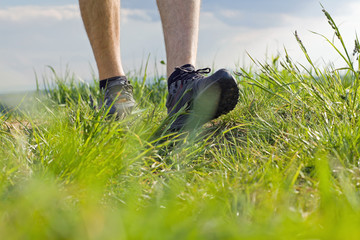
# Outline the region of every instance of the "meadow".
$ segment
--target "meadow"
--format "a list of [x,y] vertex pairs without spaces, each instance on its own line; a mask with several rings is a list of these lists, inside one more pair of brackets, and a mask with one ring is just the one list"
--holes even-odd
[[106,117],[106,109],[94,110],[89,103],[90,96],[101,97],[97,83],[88,84],[78,81],[71,72],[58,73],[53,69],[52,75],[38,81],[39,90],[35,96],[13,109],[3,109],[0,115],[0,239],[360,239],[360,113],[359,64],[360,44],[356,37],[354,50],[345,45],[339,29],[329,14],[323,10],[330,26],[334,31],[334,38],[322,36],[343,59],[344,66],[337,69],[333,66],[317,67],[308,54],[311,50],[298,34],[294,35],[308,61],[304,66],[292,59],[286,52],[264,63],[254,60],[254,67],[238,68],[235,75],[240,89],[239,103],[232,112],[191,131],[170,132],[165,106],[167,90],[165,77],[157,76],[152,84],[147,84],[146,66],[129,77],[134,87],[134,96],[138,104],[133,114],[121,121]]

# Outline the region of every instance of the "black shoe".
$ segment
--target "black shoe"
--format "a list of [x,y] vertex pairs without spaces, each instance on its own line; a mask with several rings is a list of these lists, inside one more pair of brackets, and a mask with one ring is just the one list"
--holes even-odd
[[238,102],[239,90],[235,80],[228,70],[222,69],[207,77],[203,76],[202,74],[210,73],[210,68],[207,68],[195,70],[194,66],[188,64],[181,67],[177,67],[168,80],[168,90],[169,92],[166,105],[170,117],[175,116],[175,118],[169,130],[178,130],[184,128],[195,128],[210,120],[214,119],[233,110]]
[[112,115],[116,115],[117,118],[121,119],[130,114],[136,103],[133,97],[133,88],[125,76],[120,76],[122,77],[117,77],[100,81],[103,83],[99,83],[103,86],[99,88],[106,90],[105,91],[104,96],[104,103],[106,109],[110,108],[108,114]]

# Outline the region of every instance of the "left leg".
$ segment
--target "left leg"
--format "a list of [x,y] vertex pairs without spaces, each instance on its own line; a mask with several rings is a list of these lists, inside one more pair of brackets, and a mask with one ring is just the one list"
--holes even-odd
[[[222,69],[207,77],[203,76],[202,74],[211,72],[209,68],[196,70],[194,66],[196,61],[198,38],[200,6],[200,0],[157,0],[159,10],[162,22],[166,50],[167,64],[168,86],[169,92],[166,105],[168,109],[169,116],[177,116],[170,127],[172,130],[186,128],[193,128],[230,111],[236,106],[238,99],[239,91],[235,80],[228,70]],[[185,109],[187,113],[178,115],[178,112]]]
[[168,78],[173,71],[174,71],[175,67],[187,64],[195,65],[197,52],[199,24],[200,4],[201,0],[157,0],[157,3],[161,18],[164,36],[167,60],[167,72]]

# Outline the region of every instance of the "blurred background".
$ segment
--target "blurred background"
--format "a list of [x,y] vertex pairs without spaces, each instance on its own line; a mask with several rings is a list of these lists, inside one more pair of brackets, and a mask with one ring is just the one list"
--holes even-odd
[[[284,46],[294,61],[307,64],[293,35],[296,30],[314,61],[320,66],[332,63],[340,67],[344,64],[333,49],[320,37],[309,31],[321,33],[332,39],[333,32],[322,12],[319,0],[256,0],[250,1],[228,0],[203,0],[200,21],[198,60],[198,67],[225,67],[231,69],[244,66],[250,66],[251,61],[247,54],[262,62],[279,54],[284,57]],[[81,20],[77,1],[69,0],[56,1],[52,0],[0,0],[0,94],[5,93],[32,90],[36,89],[35,74],[41,79],[49,70],[46,66],[51,65],[57,72],[62,73],[67,69],[75,73],[79,79],[90,82],[93,73],[97,74],[95,62]],[[155,64],[159,74],[165,74],[165,67],[159,63],[165,59],[165,55],[161,25],[155,0],[122,0],[121,29],[122,60],[126,71],[137,71],[149,56],[149,74],[154,74]],[[339,26],[348,48],[353,50],[355,37],[360,28],[360,2],[351,0],[323,0],[322,4],[335,20]]]

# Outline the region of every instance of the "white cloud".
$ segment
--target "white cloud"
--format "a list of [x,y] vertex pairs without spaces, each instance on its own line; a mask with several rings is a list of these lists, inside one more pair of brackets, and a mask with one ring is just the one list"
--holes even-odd
[[45,19],[64,20],[68,20],[73,19],[80,18],[78,5],[74,5],[54,6],[21,6],[9,7],[4,9],[0,9],[0,21],[23,22],[29,21],[37,19]]
[[[303,16],[294,14],[278,14],[269,12],[267,18],[274,19],[282,23],[259,28],[246,24],[230,24],[218,18],[218,15],[213,12],[205,12],[201,15],[202,21],[200,25],[199,60],[203,66],[209,61],[215,61],[215,66],[222,67],[233,67],[238,64],[242,66],[248,66],[251,60],[246,56],[248,52],[253,58],[263,62],[266,57],[272,57],[279,53],[284,57],[284,46],[294,61],[307,65],[306,60],[294,36],[295,30],[298,30],[299,34],[311,57],[320,67],[330,62],[338,66],[344,66],[344,63],[334,49],[321,37],[310,32],[311,31],[323,34],[332,41],[334,34],[325,17],[320,8],[316,16],[309,16],[305,18]],[[349,52],[351,53],[354,46],[355,31],[360,32],[360,3],[347,3],[345,10],[332,15],[339,27]],[[336,46],[341,47],[336,38],[335,41]],[[230,17],[236,15],[236,12],[233,13],[229,12]],[[329,9],[330,14],[333,12]]]
[[[24,6],[17,6],[0,9],[0,21],[20,22],[24,22],[38,20],[42,20],[51,19],[59,21],[64,20],[80,19],[80,13],[78,4],[68,4],[70,5],[48,6],[34,6],[30,5]],[[154,11],[142,9],[135,9],[121,8],[121,19],[123,23],[126,23],[133,19],[146,22],[154,20]]]
[[129,19],[135,19],[146,22],[152,21],[152,16],[150,11],[142,9],[130,9],[122,8],[121,11],[121,21],[126,24],[127,23],[131,20]]
[[242,16],[243,14],[242,12],[236,9],[237,10],[231,9],[222,9],[224,10],[220,10],[219,13],[221,15],[224,17],[229,18],[238,18]]
[[[0,92],[30,89],[35,87],[35,79],[34,70],[41,77],[48,64],[54,67],[59,73],[63,73],[66,65],[80,77],[87,80],[91,79],[92,70],[90,66],[96,66],[88,40],[81,20],[78,5],[65,5],[63,6],[31,6],[0,8],[0,32],[4,35],[0,36]],[[154,20],[155,11],[122,8],[121,14],[122,20],[121,38],[123,63],[126,70],[139,69],[142,60],[146,60],[148,53],[152,53],[150,61],[160,54],[163,56],[162,36],[160,22]]]

